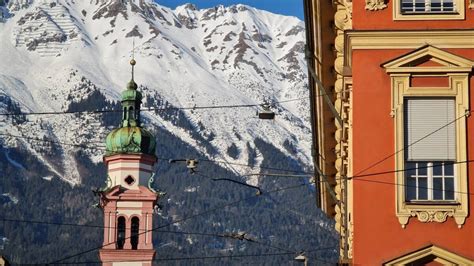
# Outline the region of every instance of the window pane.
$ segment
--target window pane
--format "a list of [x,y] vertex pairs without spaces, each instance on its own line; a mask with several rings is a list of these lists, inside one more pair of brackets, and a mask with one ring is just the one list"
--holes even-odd
[[412,177],[407,177],[406,195],[407,199],[406,200],[408,201],[417,199],[416,198],[416,179]]
[[454,200],[454,178],[445,178],[445,199],[448,200]]
[[443,11],[454,11],[454,6],[452,1],[447,1],[443,2]]
[[433,199],[436,200],[443,200],[443,190],[442,183],[443,179],[441,178],[433,178]]
[[407,163],[405,164],[406,176],[409,177],[414,177],[416,174],[416,163]]
[[418,181],[418,194],[419,192],[418,199],[421,200],[426,200],[428,199],[427,195],[427,178],[419,178]]
[[454,171],[453,162],[445,162],[444,169],[445,167],[444,172],[445,170],[445,176],[454,176]]
[[425,10],[425,4],[423,3],[415,3],[415,11],[420,12],[426,11]]
[[441,11],[441,5],[442,7],[441,0],[432,0],[431,3],[431,11],[439,11],[437,12]]
[[425,162],[421,163],[416,164],[418,165],[418,175],[421,176],[427,176],[427,163]]
[[403,3],[402,6],[402,12],[413,11],[413,4],[411,3]]
[[411,0],[402,0],[401,4],[402,8],[402,12],[408,12],[413,11],[413,1]]
[[433,163],[433,175],[436,176],[442,176],[443,173],[442,172],[443,164],[439,162],[435,162],[437,163]]

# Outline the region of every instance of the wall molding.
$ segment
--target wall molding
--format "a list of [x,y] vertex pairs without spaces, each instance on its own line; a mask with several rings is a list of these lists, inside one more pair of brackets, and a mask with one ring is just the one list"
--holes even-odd
[[425,45],[430,45],[439,48],[459,48],[474,49],[474,30],[421,30],[399,31],[355,31],[349,30],[345,32],[345,40],[344,44],[346,53],[344,65],[345,66],[350,68],[352,64],[352,50],[399,49],[415,49]]

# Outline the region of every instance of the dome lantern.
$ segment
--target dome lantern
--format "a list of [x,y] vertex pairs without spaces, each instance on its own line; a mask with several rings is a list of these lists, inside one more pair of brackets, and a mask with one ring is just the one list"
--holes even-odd
[[154,156],[156,144],[155,138],[151,132],[141,127],[140,118],[140,110],[143,96],[139,90],[138,92],[138,87],[134,80],[134,67],[136,63],[135,59],[131,59],[130,64],[132,67],[132,78],[128,83],[126,89],[121,93],[122,115],[122,122],[120,123],[120,127],[115,129],[107,135],[106,142],[106,156],[117,154],[133,154],[142,153]]

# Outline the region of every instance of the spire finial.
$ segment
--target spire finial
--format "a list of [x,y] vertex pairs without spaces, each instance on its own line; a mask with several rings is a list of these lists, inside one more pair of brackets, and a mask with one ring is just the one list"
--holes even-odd
[[135,42],[133,38],[133,45],[132,54],[132,58],[130,62],[130,63],[132,67],[132,76],[131,80],[134,81],[134,67],[136,63],[134,55],[135,47]]

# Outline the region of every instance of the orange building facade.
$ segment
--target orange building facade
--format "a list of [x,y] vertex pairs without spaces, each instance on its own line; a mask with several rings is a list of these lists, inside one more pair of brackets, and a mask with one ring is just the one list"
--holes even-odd
[[340,261],[356,265],[474,265],[474,170],[474,118],[471,111],[474,103],[474,1],[442,0],[394,0],[336,1],[306,0],[305,6],[308,43],[309,68],[313,75],[310,79],[315,164],[318,171],[321,208],[336,221],[336,229],[340,234]]

